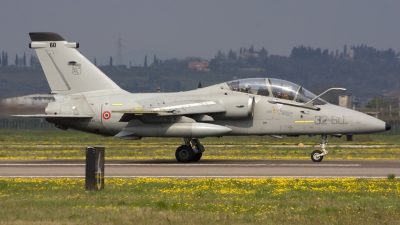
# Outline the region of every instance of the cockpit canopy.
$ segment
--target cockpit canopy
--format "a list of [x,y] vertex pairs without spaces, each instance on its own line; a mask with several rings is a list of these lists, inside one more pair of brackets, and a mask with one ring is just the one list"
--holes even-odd
[[[231,91],[235,91],[271,97],[282,99],[289,100],[301,103],[306,103],[316,97],[313,93],[298,85],[284,80],[269,78],[250,78],[246,79],[243,79],[226,82],[229,87]],[[315,105],[323,105],[328,103],[320,98],[318,98],[313,101]]]

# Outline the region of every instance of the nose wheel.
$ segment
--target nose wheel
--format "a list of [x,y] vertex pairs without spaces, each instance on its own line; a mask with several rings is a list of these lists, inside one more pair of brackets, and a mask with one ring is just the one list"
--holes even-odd
[[323,160],[323,156],[327,155],[328,153],[325,149],[329,140],[334,136],[330,135],[329,137],[326,135],[322,135],[322,138],[320,146],[322,151],[318,150],[314,150],[311,154],[311,158],[313,162],[321,162]]
[[321,162],[323,160],[323,156],[319,156],[322,154],[322,151],[318,150],[314,150],[311,154],[311,158],[313,162]]

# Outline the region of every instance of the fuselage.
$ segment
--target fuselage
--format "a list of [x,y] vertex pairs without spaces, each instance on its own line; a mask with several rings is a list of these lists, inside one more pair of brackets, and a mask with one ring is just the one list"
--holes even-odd
[[[275,104],[268,102],[275,97],[232,91],[226,83],[211,86],[190,91],[170,93],[133,93],[106,91],[85,92],[78,94],[60,96],[56,97],[57,101],[49,104],[45,114],[56,114],[89,115],[91,119],[70,120],[57,118],[46,119],[59,126],[107,136],[114,136],[127,126],[128,122],[121,122],[122,113],[116,113],[115,111],[127,110],[140,107],[150,107],[159,106],[160,108],[169,103],[187,101],[212,101],[222,105],[226,108],[226,112],[206,114],[213,120],[201,121],[195,115],[189,117],[199,122],[220,125],[232,130],[224,136],[247,135],[310,135],[331,134],[335,135],[376,133],[388,130],[385,122],[360,112],[327,103],[318,106],[319,110],[310,109],[282,104]],[[137,119],[145,122],[155,127],[175,123],[176,117],[159,117],[144,115],[137,115]],[[253,105],[249,106],[249,97],[254,99]],[[162,134],[154,133],[147,136],[162,136]]]

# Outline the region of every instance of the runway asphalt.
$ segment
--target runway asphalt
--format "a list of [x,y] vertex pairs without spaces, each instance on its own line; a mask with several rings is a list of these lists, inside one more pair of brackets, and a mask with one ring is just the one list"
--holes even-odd
[[[319,177],[323,178],[342,177],[384,178],[393,173],[396,177],[400,176],[400,160],[392,161],[373,161],[359,160],[361,161],[333,160],[325,160],[319,163],[315,163],[310,160],[204,160],[194,163],[178,163],[174,160],[147,160],[143,161],[125,160],[105,160],[105,177],[123,177],[127,178],[144,177],[163,177],[186,178],[217,177],[224,178],[233,177],[237,178],[256,177]],[[85,176],[85,160],[20,160],[11,160],[9,161],[0,161],[0,177],[73,177],[80,178]]]

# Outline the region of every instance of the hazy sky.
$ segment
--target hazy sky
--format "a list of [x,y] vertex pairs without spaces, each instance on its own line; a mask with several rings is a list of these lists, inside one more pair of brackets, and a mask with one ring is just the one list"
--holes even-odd
[[30,41],[28,32],[49,31],[58,33],[68,41],[80,43],[80,50],[88,59],[115,56],[117,51],[117,41],[120,34],[124,45],[123,52],[147,50],[170,53],[182,58],[188,56],[199,56],[209,60],[220,50],[227,53],[230,49],[237,50],[241,47],[249,48],[251,44],[257,50],[264,46],[270,54],[284,55],[288,56],[294,46],[302,45],[326,49],[343,51],[343,46],[366,44],[381,50],[391,48],[398,52],[400,51],[400,1],[350,0],[295,0],[291,1],[281,0],[272,1],[264,0],[169,0],[117,1],[95,0],[77,1],[41,0],[29,1],[3,0],[0,4],[0,51],[8,51],[9,61],[14,63],[15,53],[23,54],[24,50],[29,55],[35,52],[27,47]]

